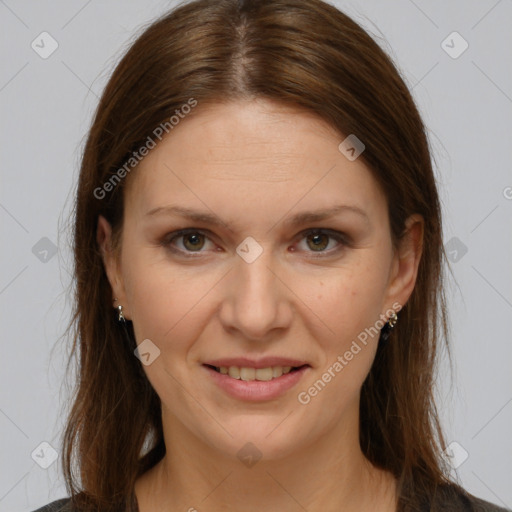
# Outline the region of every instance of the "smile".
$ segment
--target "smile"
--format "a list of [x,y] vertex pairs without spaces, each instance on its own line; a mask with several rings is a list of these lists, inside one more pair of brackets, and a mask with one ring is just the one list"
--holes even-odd
[[235,398],[248,401],[259,401],[270,400],[278,398],[297,384],[311,367],[306,364],[298,367],[286,366],[274,366],[256,369],[251,367],[223,366],[219,367],[207,364],[202,365],[202,366],[216,385],[229,395]]
[[239,379],[245,381],[251,381],[255,380],[262,381],[269,381],[279,377],[292,371],[296,371],[299,367],[285,366],[276,366],[264,368],[241,367],[233,366],[228,367],[224,366],[217,367],[211,366],[215,371],[235,379]]

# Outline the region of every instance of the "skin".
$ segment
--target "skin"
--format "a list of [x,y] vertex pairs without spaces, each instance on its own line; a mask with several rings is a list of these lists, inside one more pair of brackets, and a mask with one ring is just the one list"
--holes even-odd
[[[422,218],[416,215],[408,218],[406,235],[396,249],[392,246],[386,198],[361,157],[351,162],[337,149],[344,137],[313,114],[265,100],[198,105],[140,164],[128,180],[121,244],[117,251],[112,246],[110,224],[100,216],[97,235],[113,295],[123,307],[124,317],[133,322],[137,343],[149,338],[160,350],[160,356],[143,369],[161,400],[167,457],[137,480],[135,489],[141,512],[191,510],[256,512],[261,510],[300,511],[396,511],[395,478],[370,464],[360,450],[358,436],[360,389],[374,359],[378,337],[371,340],[306,406],[298,402],[297,393],[308,389],[350,346],[360,333],[372,325],[395,304],[405,305],[414,287],[421,252]],[[248,402],[230,397],[209,378],[201,364],[208,359],[248,355],[254,357],[277,355],[304,359],[312,366],[297,385],[276,400]],[[359,207],[366,217],[347,210],[330,219],[288,227],[285,221],[297,213],[342,204]],[[213,214],[225,223],[217,226],[163,213],[147,216],[148,210],[167,205],[180,205]],[[236,247],[249,235],[261,245],[263,253],[250,265],[236,253]],[[263,456],[253,467],[244,466],[236,454],[250,440]],[[316,227],[345,233],[345,242],[322,236],[319,250],[305,231]],[[169,234],[184,228],[208,230],[204,238],[181,237],[171,242]],[[169,246],[190,254],[191,258],[172,252]]]

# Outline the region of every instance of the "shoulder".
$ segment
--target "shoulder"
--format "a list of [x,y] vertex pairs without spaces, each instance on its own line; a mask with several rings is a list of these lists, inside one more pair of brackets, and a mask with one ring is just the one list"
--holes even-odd
[[52,502],[34,511],[35,512],[73,512],[74,509],[72,507],[70,498],[64,498]]
[[510,512],[510,510],[479,498],[471,494],[456,484],[442,486],[439,490],[433,497],[430,510],[448,510],[466,512]]

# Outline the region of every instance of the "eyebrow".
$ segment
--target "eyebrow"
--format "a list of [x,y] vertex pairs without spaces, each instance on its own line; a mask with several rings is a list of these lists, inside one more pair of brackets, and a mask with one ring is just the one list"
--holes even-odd
[[[366,212],[357,206],[353,205],[337,205],[329,208],[312,211],[301,212],[284,221],[283,224],[288,227],[295,227],[302,224],[321,221],[330,219],[334,217],[338,214],[346,212],[353,213],[359,216],[368,224],[370,224],[370,220]],[[186,218],[194,222],[201,222],[216,226],[222,226],[232,232],[234,231],[215,214],[194,210],[190,208],[178,206],[163,206],[154,208],[145,213],[145,217],[151,217],[159,214],[176,215]]]
[[338,214],[348,212],[356,214],[359,216],[368,224],[370,223],[370,219],[364,210],[354,205],[337,205],[330,208],[322,209],[314,211],[301,212],[284,221],[284,225],[294,227],[301,224],[326,220],[333,218]]

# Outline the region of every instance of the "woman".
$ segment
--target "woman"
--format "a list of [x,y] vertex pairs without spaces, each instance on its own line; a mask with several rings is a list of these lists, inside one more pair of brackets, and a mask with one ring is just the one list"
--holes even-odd
[[152,25],[140,36],[117,67],[102,96],[84,152],[76,202],[75,243],[76,286],[75,349],[80,361],[76,395],[66,428],[63,463],[70,498],[53,503],[43,510],[157,511],[162,510],[313,511],[504,510],[470,495],[449,479],[443,440],[432,392],[437,349],[446,331],[446,314],[442,283],[443,253],[440,208],[424,127],[410,94],[391,61],[360,27],[332,6],[317,0],[217,1],[200,0],[179,7]]

